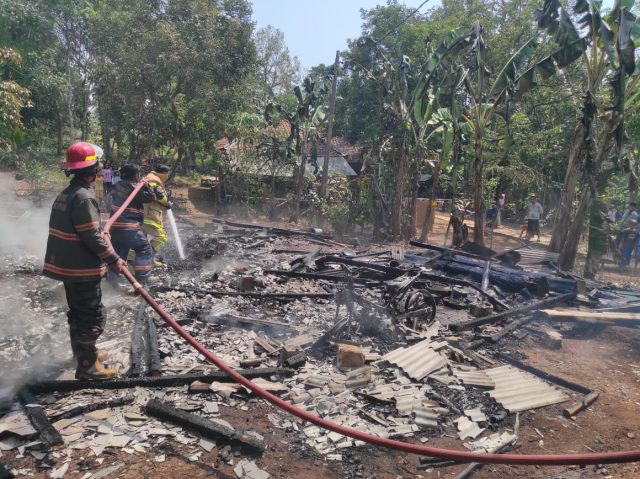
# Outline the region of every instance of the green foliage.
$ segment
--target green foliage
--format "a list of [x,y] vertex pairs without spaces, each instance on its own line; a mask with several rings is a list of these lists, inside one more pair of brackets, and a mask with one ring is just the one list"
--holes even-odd
[[18,66],[21,62],[21,57],[19,53],[10,48],[0,48],[0,72],[4,70],[0,76],[0,146],[6,147],[11,145],[15,145],[19,138],[19,131],[23,127],[22,122],[21,113],[23,109],[31,106],[29,90],[23,87],[11,79],[11,75],[8,72],[10,67]]

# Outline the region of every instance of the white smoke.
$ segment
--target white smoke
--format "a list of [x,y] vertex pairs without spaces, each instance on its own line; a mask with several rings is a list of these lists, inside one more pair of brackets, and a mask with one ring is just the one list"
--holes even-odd
[[52,200],[44,201],[42,206],[37,206],[31,201],[19,197],[15,194],[14,187],[15,182],[6,176],[0,175],[0,256],[21,257],[31,255],[43,258],[48,234],[48,224]]
[[14,389],[34,374],[45,374],[48,366],[69,356],[63,345],[68,343],[64,310],[64,293],[57,283],[40,276],[46,247],[50,209],[53,199],[43,200],[40,206],[26,198],[19,197],[14,190],[16,183],[10,175],[0,173],[0,253],[0,328],[2,332],[0,339],[0,389],[5,391]]

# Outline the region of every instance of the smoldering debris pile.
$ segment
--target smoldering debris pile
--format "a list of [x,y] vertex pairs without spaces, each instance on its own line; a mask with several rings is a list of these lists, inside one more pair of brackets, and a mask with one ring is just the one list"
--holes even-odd
[[[201,228],[187,227],[184,262],[168,253],[167,267],[154,272],[149,287],[161,305],[198,341],[267,390],[316,415],[377,436],[422,442],[441,436],[457,437],[468,450],[501,451],[517,443],[518,424],[527,420],[526,410],[551,406],[577,414],[586,398],[592,402],[598,395],[589,388],[528,366],[513,347],[525,337],[541,347],[562,347],[562,333],[595,308],[623,308],[639,300],[640,293],[614,289],[555,271],[550,263],[521,267],[512,264],[518,254],[489,258],[414,242],[410,251],[397,247],[356,248],[336,242],[319,231],[305,232],[218,221]],[[238,477],[270,477],[259,465],[271,449],[285,445],[293,454],[312,454],[333,462],[356,456],[366,444],[304,422],[277,409],[262,409],[260,398],[217,371],[153,314],[138,298],[112,293],[106,297],[111,322],[103,344],[123,378],[101,382],[72,380],[71,364],[56,364],[60,371],[46,377],[39,365],[32,365],[31,382],[16,402],[10,402],[0,422],[0,448],[17,475],[50,469],[53,478],[87,470],[85,477],[124,470],[124,462],[104,461],[108,454],[139,454],[160,463],[177,448],[190,461],[211,465],[213,456],[220,467],[232,467]],[[56,286],[39,277],[34,262],[12,263],[5,259],[3,276],[29,278],[22,310],[32,315],[23,332],[3,347],[4,360],[15,364],[33,355],[28,338],[44,338],[53,331],[67,332]],[[548,322],[541,310],[561,305],[574,306],[571,322]],[[68,350],[61,340],[51,344],[57,352]],[[32,418],[34,407],[44,411],[39,419]],[[266,412],[267,421],[260,421],[255,410]],[[425,460],[425,468],[446,464]],[[19,458],[32,456],[29,467]],[[52,424],[54,435],[42,433]]]

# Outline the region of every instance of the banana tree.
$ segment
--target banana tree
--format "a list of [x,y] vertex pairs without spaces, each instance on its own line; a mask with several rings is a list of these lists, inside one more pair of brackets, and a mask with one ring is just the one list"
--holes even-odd
[[[545,0],[543,8],[537,12],[539,26],[558,37],[558,31],[570,32],[571,36],[579,36],[579,30],[587,33],[581,38],[583,47],[580,55],[585,73],[584,91],[581,117],[574,131],[570,149],[563,191],[556,213],[549,250],[560,253],[559,266],[564,269],[573,269],[578,245],[588,213],[593,212],[595,222],[598,208],[592,208],[592,203],[602,188],[601,175],[604,163],[612,153],[620,157],[624,141],[624,123],[625,105],[638,96],[638,79],[632,76],[635,70],[635,45],[633,37],[637,29],[635,16],[629,11],[633,4],[633,0],[617,1],[607,18],[602,15],[599,2],[588,0],[578,0],[573,9],[574,14],[579,17],[578,24],[574,25],[558,0]],[[602,104],[600,90],[610,78],[614,99],[611,105]],[[582,178],[583,184],[577,211],[572,215],[578,182]],[[597,261],[590,260],[590,274],[595,274]],[[600,256],[594,251],[593,257]]]
[[537,86],[538,78],[545,80],[580,56],[582,49],[582,42],[579,36],[573,36],[564,31],[559,31],[556,38],[559,48],[552,54],[530,65],[526,70],[522,71],[523,66],[528,65],[541,41],[537,36],[527,40],[502,67],[490,86],[490,72],[487,66],[487,51],[481,26],[476,23],[474,48],[475,58],[475,77],[473,81],[469,74],[465,79],[465,85],[470,98],[470,105],[464,109],[463,117],[474,133],[474,242],[484,245],[484,207],[483,203],[484,187],[484,140],[497,115],[502,116],[508,125],[511,115],[512,103],[525,93]]
[[432,182],[431,195],[427,205],[424,218],[422,219],[420,241],[426,241],[429,229],[429,218],[431,217],[432,207],[435,198],[441,171],[444,169],[448,169],[450,165],[449,158],[454,139],[453,120],[451,113],[448,108],[439,108],[423,126],[421,126],[421,131],[426,131],[430,130],[430,133],[421,139],[421,143],[426,145],[432,137],[439,137],[441,147],[440,152],[433,155],[432,164]]
[[[448,33],[437,48],[427,51],[427,59],[417,75],[412,75],[411,59],[406,56],[399,62],[393,62],[379,49],[377,44],[368,38],[360,39],[361,45],[369,47],[379,59],[375,69],[369,74],[378,80],[384,99],[386,113],[390,116],[395,127],[392,133],[393,138],[391,150],[394,155],[394,185],[391,206],[391,235],[397,239],[403,235],[403,202],[407,195],[405,187],[408,177],[419,174],[419,163],[424,155],[423,144],[427,134],[433,130],[433,124],[428,124],[431,116],[437,108],[437,96],[451,62],[457,53],[472,44],[473,39],[471,34],[465,33],[463,29],[455,29]],[[407,222],[410,228],[404,228],[409,235],[413,235],[414,228],[415,194],[411,194],[411,204],[408,209],[411,220]],[[415,156],[413,165],[409,165],[410,151]],[[417,180],[411,184],[417,184]]]
[[297,159],[298,163],[294,176],[294,193],[290,221],[297,223],[300,215],[300,202],[304,186],[304,180],[306,169],[306,148],[312,131],[320,126],[325,119],[324,106],[324,101],[328,88],[328,83],[324,80],[315,81],[308,77],[303,80],[302,87],[296,85],[294,92],[297,102],[296,110],[291,114],[282,104],[272,103],[268,104],[265,110],[265,117],[268,123],[272,125],[280,119],[284,119],[289,124],[290,134],[286,141],[289,147],[284,149],[289,157],[293,156]]

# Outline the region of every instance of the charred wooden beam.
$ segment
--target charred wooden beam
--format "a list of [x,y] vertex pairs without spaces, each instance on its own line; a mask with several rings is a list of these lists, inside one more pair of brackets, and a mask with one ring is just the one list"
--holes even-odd
[[516,316],[534,310],[545,309],[543,308],[551,307],[559,303],[569,301],[575,298],[576,292],[571,292],[555,297],[535,302],[519,308],[512,309],[484,317],[479,318],[463,323],[451,324],[450,326],[452,329],[457,331],[464,330],[498,321],[510,317]]
[[[170,387],[176,387],[188,385],[195,381],[206,382],[234,382],[230,376],[220,371],[206,374],[171,375],[156,377],[122,378],[103,380],[57,380],[36,382],[28,387],[35,393],[60,392],[67,392],[88,389],[126,389],[136,387],[155,387],[159,388]],[[294,374],[294,370],[286,368],[255,368],[237,370],[238,373],[249,379],[266,378],[273,376],[289,377]]]
[[459,255],[477,259],[485,261],[487,258],[471,253],[461,250],[442,247],[427,243],[411,240],[409,243],[410,245],[439,252],[444,253],[451,255]]
[[[511,291],[519,291],[525,288],[533,290],[537,289],[536,282],[544,278],[552,291],[559,293],[577,292],[578,286],[576,280],[572,278],[568,279],[558,277],[550,274],[539,272],[531,272],[499,265],[495,265],[491,267],[490,277],[490,281],[504,289]],[[434,267],[453,274],[470,275],[475,281],[481,281],[484,273],[485,261],[463,256],[444,257],[433,263]]]
[[356,278],[345,275],[335,275],[324,273],[304,273],[295,271],[275,270],[265,270],[264,274],[274,275],[278,276],[287,277],[328,281],[342,283],[351,283],[369,286],[376,286],[383,285],[381,281]]
[[132,332],[130,352],[130,366],[126,376],[133,377],[137,377],[142,375],[142,361],[144,349],[144,324],[146,317],[146,302],[140,297],[137,313],[132,328]]
[[528,372],[542,379],[565,388],[587,395],[593,391],[581,385],[554,375],[532,366],[526,364],[510,356],[500,352],[496,352],[496,355],[502,360],[518,368]]
[[167,403],[155,399],[151,399],[144,408],[149,415],[168,422],[172,423],[189,430],[195,431],[204,436],[218,441],[220,440],[229,442],[240,447],[248,452],[262,454],[265,449],[265,445],[263,441],[256,437],[246,432],[239,432],[220,423],[214,422],[197,415],[180,410]]
[[290,324],[282,322],[263,319],[255,318],[249,318],[229,313],[225,313],[221,315],[214,316],[206,312],[204,312],[198,316],[199,320],[210,323],[227,323],[227,324],[235,322],[240,323],[258,326],[263,326],[275,328],[293,328],[294,326]]
[[145,343],[146,341],[146,356],[147,374],[151,376],[158,376],[162,374],[162,366],[158,344],[158,335],[155,323],[152,317],[146,314]]
[[585,409],[597,400],[599,396],[599,392],[592,392],[585,395],[581,399],[564,409],[563,410],[563,417],[570,418]]
[[391,278],[395,278],[406,273],[404,269],[395,267],[355,260],[356,259],[346,258],[337,256],[327,255],[316,260],[316,264],[320,266],[329,263],[340,264],[373,270],[379,272],[386,273],[384,274]]
[[248,224],[246,223],[234,222],[227,220],[212,218],[211,222],[223,224],[234,227],[246,229],[261,230],[266,230],[277,235],[284,236],[304,236],[321,240],[331,240],[331,236],[327,234],[308,231],[289,229],[273,227],[266,225]]
[[493,342],[497,342],[507,335],[524,325],[533,320],[535,316],[531,315],[513,321],[505,326],[501,330],[490,336],[490,340]]
[[419,278],[441,282],[447,284],[454,284],[454,285],[470,287],[478,292],[484,297],[495,307],[504,310],[509,310],[509,306],[492,295],[484,291],[477,285],[467,280],[441,275],[431,273],[421,272]]
[[331,299],[334,295],[330,293],[317,293],[271,292],[267,293],[259,292],[231,291],[212,290],[158,286],[152,289],[157,292],[163,292],[172,291],[183,292],[193,294],[210,295],[215,297],[234,296],[238,296],[263,299],[290,300],[309,298]]
[[120,407],[131,403],[135,400],[133,396],[124,396],[122,397],[108,400],[100,402],[87,404],[88,405],[78,406],[64,412],[54,415],[48,417],[51,422],[55,422],[64,419],[68,419],[83,414],[102,409]]
[[54,428],[42,407],[30,390],[23,390],[20,394],[20,400],[24,407],[25,412],[31,423],[39,434],[40,438],[46,446],[50,447],[64,443],[63,439],[59,432]]

